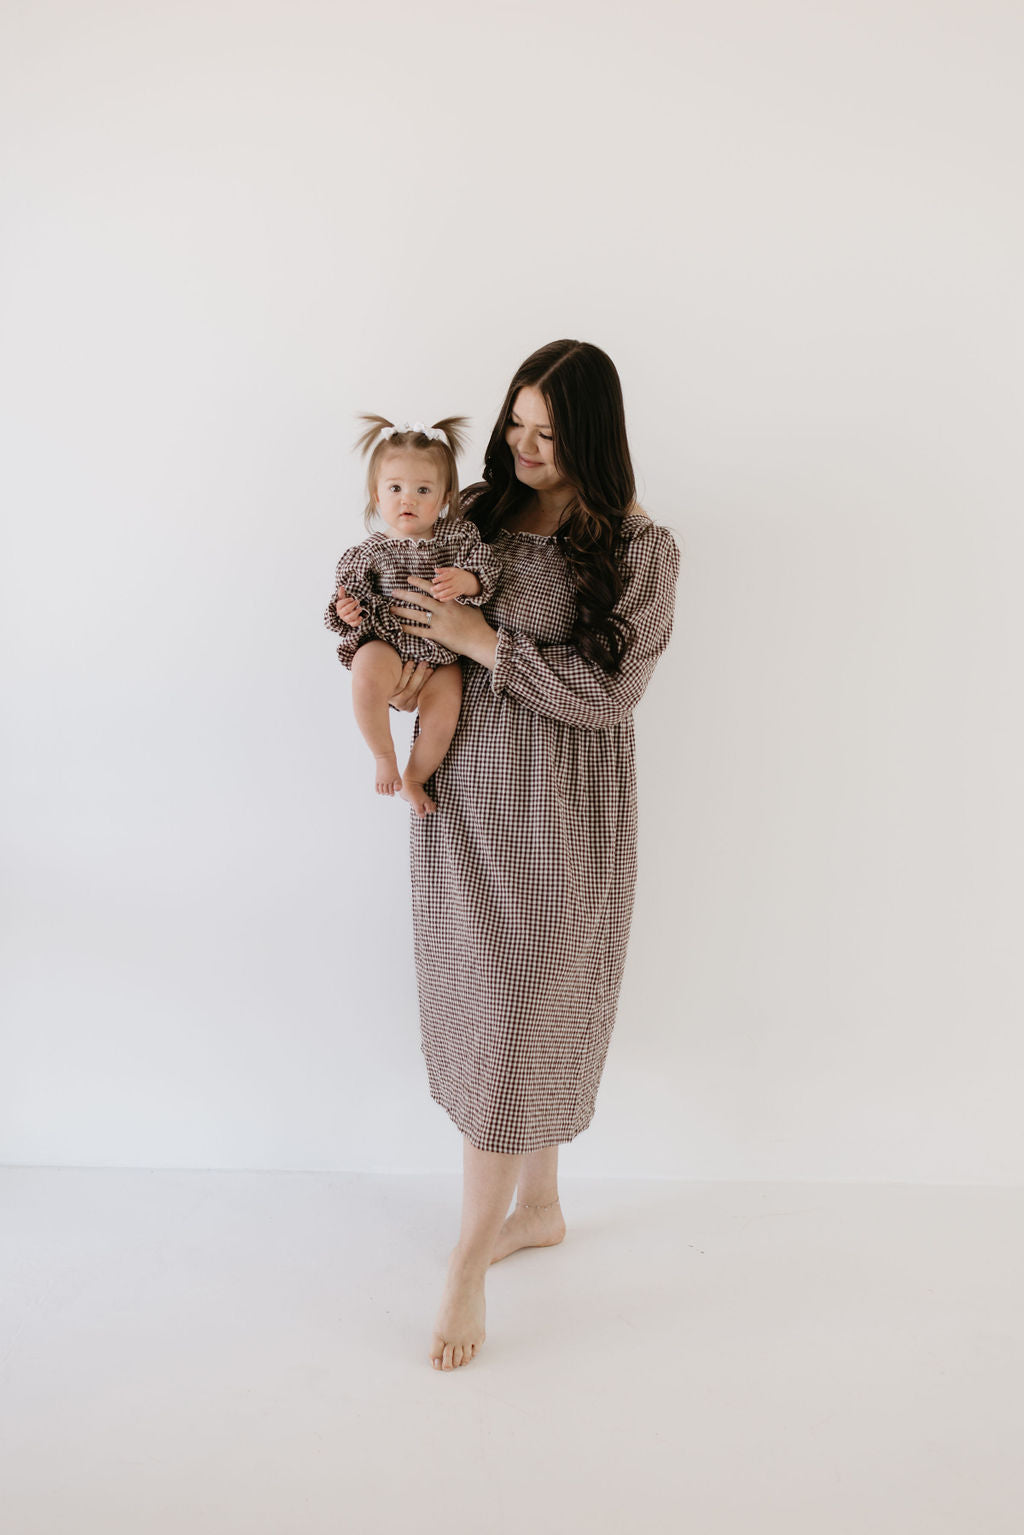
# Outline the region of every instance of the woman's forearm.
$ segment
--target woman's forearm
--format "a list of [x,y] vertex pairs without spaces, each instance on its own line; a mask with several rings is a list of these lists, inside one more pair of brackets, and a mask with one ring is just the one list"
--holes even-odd
[[482,627],[483,631],[479,637],[475,635],[469,640],[463,642],[462,653],[493,671],[498,637],[497,631],[485,623]]

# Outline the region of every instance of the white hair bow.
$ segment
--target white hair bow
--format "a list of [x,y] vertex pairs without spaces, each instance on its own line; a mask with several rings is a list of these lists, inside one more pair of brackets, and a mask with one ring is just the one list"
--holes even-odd
[[378,440],[387,440],[396,432],[402,433],[413,432],[421,433],[431,440],[437,440],[448,443],[447,434],[441,429],[429,428],[419,421],[411,423],[407,421],[403,421],[392,426],[382,428],[379,433]]

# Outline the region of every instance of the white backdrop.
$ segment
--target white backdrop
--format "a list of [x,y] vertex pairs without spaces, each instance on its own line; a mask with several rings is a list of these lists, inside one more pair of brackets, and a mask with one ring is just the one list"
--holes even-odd
[[561,335],[599,343],[619,365],[644,503],[683,548],[676,633],[637,716],[642,867],[623,1001],[592,1128],[562,1152],[566,1172],[706,1178],[1020,1182],[1022,780],[1019,435],[1022,366],[1021,13],[1016,3],[704,3],[437,0],[434,6],[41,0],[4,7],[1,44],[2,212],[4,1005],[0,1158],[11,1163],[422,1170],[459,1167],[460,1136],[429,1096],[419,1047],[408,896],[406,806],[374,797],[371,761],[350,717],[350,683],[321,619],[338,553],[363,535],[354,413],[474,417],[469,482],[510,375],[527,352]]

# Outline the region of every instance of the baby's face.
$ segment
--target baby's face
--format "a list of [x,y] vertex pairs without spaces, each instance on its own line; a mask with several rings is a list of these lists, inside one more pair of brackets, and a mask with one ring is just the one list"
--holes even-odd
[[446,500],[447,483],[444,471],[431,454],[413,449],[398,449],[385,455],[381,463],[376,492],[377,509],[387,528],[389,538],[431,537],[439,513]]

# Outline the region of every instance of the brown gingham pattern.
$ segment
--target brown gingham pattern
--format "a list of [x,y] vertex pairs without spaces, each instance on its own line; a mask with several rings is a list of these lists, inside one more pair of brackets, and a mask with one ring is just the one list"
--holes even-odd
[[[324,616],[326,626],[343,636],[336,653],[349,670],[357,648],[374,637],[390,643],[403,660],[425,660],[435,667],[459,660],[456,653],[425,636],[405,633],[388,604],[396,588],[402,588],[409,574],[432,579],[437,567],[460,567],[479,577],[482,591],[476,595],[458,595],[454,600],[462,604],[481,606],[493,595],[500,576],[500,565],[495,549],[482,541],[476,524],[460,518],[438,522],[431,538],[393,538],[379,531],[344,552],[337,565],[335,589],[343,584],[347,595],[358,599],[364,614],[358,626],[349,626],[337,617],[333,592]],[[404,606],[417,606],[405,595],[400,599]]]
[[621,562],[626,584],[616,609],[635,624],[635,636],[618,675],[610,676],[567,642],[576,606],[570,575],[555,538],[501,529],[492,540],[504,571],[498,590],[482,611],[498,633],[495,670],[463,658],[464,690],[460,720],[449,751],[427,787],[438,802],[436,813],[410,819],[413,925],[423,1051],[431,1095],[475,1146],[492,1152],[520,1153],[571,1140],[590,1125],[615,1017],[627,950],[636,878],[636,792],[633,712],[671,635],[680,553],[671,532],[638,512],[624,518]]

